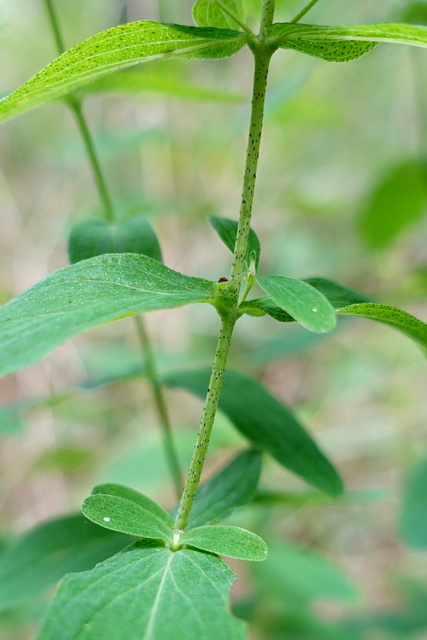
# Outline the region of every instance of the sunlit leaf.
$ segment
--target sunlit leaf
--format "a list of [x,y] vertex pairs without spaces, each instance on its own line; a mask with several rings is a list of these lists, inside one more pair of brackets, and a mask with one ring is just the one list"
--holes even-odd
[[125,317],[157,309],[170,308],[207,300],[213,292],[213,283],[197,278],[188,277],[169,269],[157,261],[142,255],[126,254],[108,254],[90,259],[62,269],[48,276],[19,296],[0,308],[0,348],[2,355],[0,375],[11,373],[39,360],[56,347],[76,335],[90,328]]
[[240,21],[244,19],[244,9],[242,0],[197,0],[192,9],[193,19],[196,25],[200,27],[211,27],[236,29],[238,25],[231,16],[235,16]]
[[[226,371],[219,401],[219,409],[224,412],[238,430],[255,445],[268,452],[282,465],[319,489],[334,496],[342,494],[343,488],[342,481],[336,470],[307,433],[294,415],[255,380],[237,372]],[[183,388],[204,399],[209,381],[210,371],[204,370],[176,372],[162,376],[163,383],[172,387]]]
[[427,346],[427,324],[408,313],[398,308],[382,304],[367,303],[365,304],[355,304],[338,310],[337,313],[342,314],[359,316],[375,320],[393,327],[404,333],[425,347]]
[[291,316],[304,327],[316,333],[326,333],[332,331],[335,327],[336,321],[334,309],[325,297],[325,296],[304,281],[281,276],[269,276],[265,277],[258,277],[257,282],[263,290],[273,301],[278,306]]
[[205,526],[193,529],[187,531],[181,536],[180,543],[188,545],[203,550],[230,557],[252,561],[263,561],[267,556],[267,545],[260,537],[253,533],[244,529],[233,526],[215,525],[213,526]]
[[82,260],[109,253],[132,253],[145,255],[162,262],[162,255],[158,239],[150,223],[146,217],[141,215],[121,223],[108,223],[100,218],[81,223],[73,228],[69,237],[68,252],[70,263],[73,264]]
[[96,564],[114,554],[131,542],[132,538],[100,527],[88,521],[80,513],[42,523],[33,528],[15,543],[5,546],[0,553],[0,611],[15,605],[25,599],[43,592],[67,573],[92,569]]
[[116,640],[121,637],[130,640],[187,640],[191,638],[207,640],[245,640],[245,625],[229,613],[228,594],[236,576],[218,556],[184,548],[176,552],[156,546],[148,541],[138,541],[98,566],[93,571],[66,576],[47,611],[36,640]]
[[[207,218],[212,227],[214,228],[220,238],[230,251],[233,253],[237,234],[238,222],[234,220],[230,219],[213,216],[208,216]],[[259,239],[253,229],[250,229],[249,235],[248,246],[246,254],[245,263],[246,268],[248,269],[250,265],[251,254],[255,255],[255,266],[258,270],[261,248]]]
[[140,63],[163,58],[222,58],[232,55],[241,49],[245,43],[245,35],[239,32],[227,29],[203,28],[165,24],[149,21],[140,21],[117,26],[100,33],[80,43],[59,57],[10,95],[0,102],[0,121],[6,120],[48,101],[62,96],[98,78],[107,73]]

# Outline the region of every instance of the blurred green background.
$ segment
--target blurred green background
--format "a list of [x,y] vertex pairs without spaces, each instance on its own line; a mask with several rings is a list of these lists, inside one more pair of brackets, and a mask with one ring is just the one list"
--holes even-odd
[[[240,578],[234,591],[237,613],[251,620],[251,639],[427,639],[427,417],[425,356],[415,344],[388,327],[344,318],[334,334],[320,337],[267,319],[245,318],[237,326],[230,367],[251,372],[295,411],[342,473],[350,493],[335,503],[314,493],[271,460],[266,460],[261,489],[288,494],[275,501],[262,500],[242,510],[233,520],[254,528],[271,542],[270,559],[252,569],[234,562]],[[369,295],[377,301],[399,306],[427,322],[427,257],[427,51],[398,45],[381,45],[357,62],[333,64],[291,52],[280,52],[273,58],[253,224],[263,244],[261,271],[298,277],[323,276]],[[143,213],[149,217],[161,240],[165,264],[179,271],[216,280],[230,272],[230,257],[204,218],[209,215],[237,218],[249,111],[252,59],[246,51],[229,60],[161,63],[135,68],[135,86],[125,92],[86,91],[85,110],[121,218]],[[1,416],[1,496],[0,535],[6,551],[11,541],[44,520],[76,511],[95,482],[125,482],[172,507],[173,499],[150,395],[144,380],[102,386],[61,397],[36,411],[8,406],[25,399],[61,394],[90,378],[119,375],[142,365],[132,321],[123,320],[87,333],[58,349],[44,361],[0,382]],[[70,228],[98,212],[97,195],[73,118],[61,102],[55,102],[0,127],[0,301],[4,303],[47,274],[68,264],[66,248]],[[43,3],[38,0],[0,0],[0,94],[8,94],[56,56]],[[67,47],[122,21],[146,19],[192,24],[190,0],[62,0],[56,3]],[[202,305],[147,316],[161,372],[210,364],[218,328],[217,317]],[[321,1],[304,20],[320,24],[352,24],[397,21],[427,24],[427,2],[400,0]],[[183,466],[191,454],[201,403],[185,393],[167,392]],[[29,639],[47,594],[4,607],[0,635],[7,640]],[[219,416],[206,475],[219,467],[244,443],[223,416]],[[276,20],[290,20],[302,7],[298,0],[278,0]],[[261,0],[245,0],[250,23],[255,27]]]

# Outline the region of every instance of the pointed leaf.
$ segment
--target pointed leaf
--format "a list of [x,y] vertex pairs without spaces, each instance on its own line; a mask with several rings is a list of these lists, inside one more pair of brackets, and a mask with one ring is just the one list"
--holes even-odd
[[231,526],[215,525],[196,528],[185,532],[181,537],[180,542],[187,545],[200,549],[229,557],[252,561],[263,561],[267,556],[267,546],[263,540],[255,534],[242,528]]
[[427,548],[427,459],[421,459],[410,473],[405,483],[402,500],[402,506],[399,521],[399,531],[404,542],[409,545],[416,548]]
[[359,316],[375,320],[393,327],[404,333],[425,347],[427,346],[427,324],[408,313],[395,307],[382,304],[367,303],[365,304],[356,304],[341,308],[336,312],[340,314]]
[[248,449],[239,454],[225,467],[205,483],[199,487],[193,504],[188,523],[190,527],[198,527],[206,523],[224,519],[237,507],[247,504],[253,496],[257,486],[261,470],[262,457],[260,452],[254,449]]
[[162,262],[162,255],[158,239],[150,223],[146,217],[141,215],[121,223],[110,224],[101,219],[92,220],[79,224],[72,229],[69,240],[68,249],[69,260],[71,264],[100,255],[116,253],[132,253],[145,255]]
[[2,355],[0,375],[5,375],[32,364],[46,355],[57,346],[84,331],[93,327],[125,317],[157,309],[170,308],[207,300],[213,292],[213,283],[201,279],[184,276],[145,256],[129,254],[106,254],[62,269],[48,276],[19,296],[0,308],[0,351]]
[[193,639],[214,640],[245,640],[245,624],[230,615],[228,600],[228,593],[236,576],[219,557],[188,549],[173,552],[166,548],[160,548],[146,541],[139,541],[99,565],[93,571],[68,575],[61,584],[46,613],[36,640],[116,640],[121,637],[130,640],[185,640]]
[[[208,216],[207,218],[212,227],[213,227],[222,241],[233,254],[234,251],[238,226],[238,222],[230,219],[213,216]],[[256,270],[258,270],[261,248],[259,239],[253,229],[250,229],[248,247],[246,255],[245,264],[246,268],[249,269],[251,256],[252,252],[255,256],[255,264]]]
[[274,302],[282,309],[288,313],[298,322],[307,329],[317,333],[326,333],[332,331],[335,327],[336,320],[334,309],[325,297],[325,296],[304,281],[294,279],[281,276],[269,276],[265,277],[258,277],[257,281],[260,286]]
[[169,513],[159,505],[151,499],[143,494],[133,489],[119,484],[105,483],[94,487],[92,491],[92,495],[97,495],[99,494],[119,497],[135,504],[149,511],[166,524],[168,528],[173,527],[174,522]]
[[309,25],[282,23],[276,23],[271,30],[271,36],[277,37],[280,43],[280,48],[285,49],[292,49],[305,54],[323,59],[330,62],[346,62],[351,61],[360,57],[372,50],[377,44],[373,42],[360,42],[352,40],[340,40],[336,41],[325,38],[314,39],[312,40],[306,35],[311,33],[310,29],[317,28]]
[[23,600],[39,594],[70,572],[90,570],[98,563],[122,549],[133,540],[128,536],[104,529],[88,521],[80,513],[41,523],[32,529],[16,542],[5,547],[0,554],[0,611],[10,608]]
[[209,0],[198,0],[194,5],[192,11],[194,23],[199,27],[211,27],[236,29],[238,25],[231,16],[235,16],[241,22],[244,18],[244,10],[242,0]]
[[[271,454],[279,463],[319,489],[334,496],[340,495],[343,490],[341,478],[329,461],[319,449],[314,441],[307,433],[294,415],[255,380],[236,372],[226,371],[219,401],[219,409],[223,411],[241,433],[257,446]],[[161,377],[165,385],[183,388],[204,399],[209,382],[210,370],[197,370],[171,373]]]
[[413,223],[425,212],[427,177],[425,161],[416,159],[409,159],[395,165],[383,176],[370,195],[367,204],[362,212],[360,223],[360,229],[364,238],[369,245],[380,248],[388,246],[405,228]]
[[201,28],[157,23],[150,21],[141,21],[117,26],[100,33],[80,43],[59,57],[5,99],[0,102],[0,122],[8,119],[48,101],[60,97],[109,72],[156,59],[180,57],[185,58],[222,58],[232,55],[241,49],[245,43],[245,36],[239,32],[227,29]]

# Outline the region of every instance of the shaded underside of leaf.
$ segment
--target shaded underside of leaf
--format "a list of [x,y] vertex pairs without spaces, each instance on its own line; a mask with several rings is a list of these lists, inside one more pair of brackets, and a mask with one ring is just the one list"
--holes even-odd
[[267,556],[267,546],[263,540],[255,534],[239,527],[231,526],[215,525],[217,526],[206,526],[193,529],[185,532],[181,539],[181,543],[207,551],[226,556],[249,561],[263,561]]
[[249,449],[242,452],[227,465],[205,483],[198,488],[189,519],[188,526],[194,528],[210,522],[224,519],[237,507],[247,504],[255,493],[261,470],[262,455],[259,450]]
[[185,58],[222,58],[232,55],[241,49],[245,42],[245,36],[239,32],[227,29],[201,28],[160,23],[149,21],[140,21],[117,26],[100,33],[80,43],[59,57],[14,92],[0,102],[0,121],[6,120],[48,101],[62,96],[96,79],[109,72],[119,70],[139,63],[162,58],[180,57]]
[[351,315],[363,317],[377,321],[390,326],[404,333],[423,346],[427,347],[427,324],[408,313],[398,308],[382,304],[370,303],[364,304],[355,304],[338,310],[337,313],[344,315]]
[[19,540],[11,545],[6,545],[0,554],[0,610],[4,610],[15,605],[25,599],[41,593],[69,572],[90,570],[98,563],[127,546],[133,540],[129,536],[102,528],[85,519],[80,513],[42,523],[31,530]]
[[91,572],[69,575],[62,582],[45,615],[37,640],[116,640],[121,637],[130,640],[188,640],[192,638],[199,640],[243,640],[245,636],[245,624],[230,615],[228,601],[228,594],[235,576],[226,564],[216,556],[185,549],[174,553],[165,548],[160,548],[146,541],[138,541],[98,566]]
[[56,347],[87,329],[125,317],[157,309],[171,308],[196,302],[206,301],[213,292],[213,283],[197,278],[188,277],[169,269],[157,261],[142,255],[128,254],[107,254],[83,261],[55,272],[0,308],[0,349],[2,356],[0,375],[11,373],[39,360]]
[[[256,381],[240,373],[227,371],[224,377],[223,386],[219,401],[219,409],[225,413],[239,431],[255,445],[268,452],[282,465],[295,473],[314,486],[334,496],[342,494],[343,488],[342,480],[333,466],[320,450],[315,442],[308,434],[293,414]],[[183,388],[204,399],[209,382],[210,370],[201,370],[177,372],[165,375],[161,378],[166,385]]]

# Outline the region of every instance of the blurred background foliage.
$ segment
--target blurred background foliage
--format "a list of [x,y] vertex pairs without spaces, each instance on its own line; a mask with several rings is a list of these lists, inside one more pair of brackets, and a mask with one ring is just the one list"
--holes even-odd
[[[270,542],[270,558],[252,568],[233,562],[240,577],[233,594],[237,613],[251,622],[251,638],[281,640],[427,638],[427,415],[425,359],[418,347],[388,327],[343,318],[334,334],[320,337],[267,319],[244,318],[237,326],[230,367],[251,372],[298,414],[340,470],[349,491],[344,498],[334,502],[310,490],[271,460],[265,460],[258,499],[232,517],[235,523],[254,528]],[[260,271],[298,277],[323,276],[360,291],[381,302],[400,306],[427,322],[427,136],[427,51],[383,44],[357,62],[333,64],[288,51],[277,53],[273,60],[253,225],[264,246]],[[96,561],[97,555],[74,547],[81,521],[65,521],[71,537],[55,550],[56,532],[42,530],[16,548],[12,542],[41,522],[76,512],[95,482],[125,482],[172,508],[173,500],[151,397],[143,378],[143,365],[132,322],[123,320],[72,340],[40,363],[0,382],[1,537],[0,576],[8,586],[19,555],[21,580],[1,603],[0,637],[10,640],[30,638],[61,561],[68,572]],[[159,235],[166,265],[187,274],[215,279],[229,274],[230,257],[205,220],[207,215],[237,217],[248,119],[252,61],[246,51],[228,61],[181,61],[137,67],[114,80],[114,92],[102,83],[85,91],[85,110],[121,218],[146,213]],[[66,248],[69,230],[98,211],[97,195],[73,118],[58,101],[2,126],[0,179],[0,302],[5,302],[44,276],[68,263]],[[1,94],[7,94],[55,57],[55,48],[41,0],[0,0]],[[57,5],[67,46],[125,20],[151,19],[191,24],[191,0],[61,0]],[[218,324],[216,316],[202,305],[148,316],[160,371],[210,365]],[[306,18],[309,23],[332,24],[404,21],[427,25],[427,2],[406,0],[321,1]],[[199,400],[177,391],[166,392],[183,466],[189,461],[201,404]],[[220,414],[205,475],[219,468],[244,442]],[[278,0],[276,20],[290,20],[301,8],[300,0]],[[245,0],[250,23],[255,27],[261,0]],[[122,377],[131,381],[107,384],[109,378]]]

